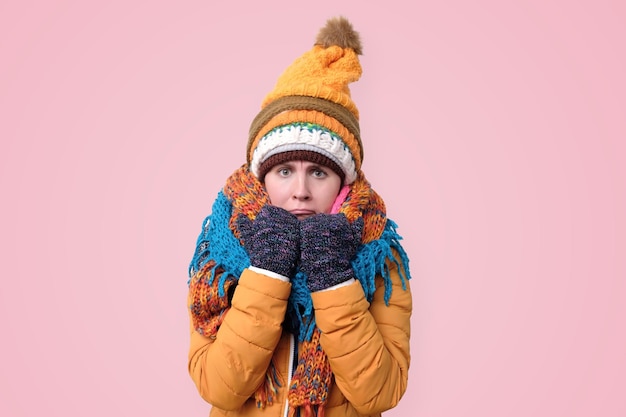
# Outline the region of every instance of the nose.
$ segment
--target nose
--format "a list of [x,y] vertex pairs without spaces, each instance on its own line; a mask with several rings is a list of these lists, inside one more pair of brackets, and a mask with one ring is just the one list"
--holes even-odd
[[307,176],[302,174],[303,173],[299,173],[295,175],[297,176],[296,180],[294,184],[293,193],[293,198],[297,200],[305,201],[311,199],[311,194],[308,182]]

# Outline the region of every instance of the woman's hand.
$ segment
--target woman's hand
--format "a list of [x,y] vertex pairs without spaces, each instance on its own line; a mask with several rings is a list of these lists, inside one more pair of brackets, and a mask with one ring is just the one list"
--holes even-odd
[[307,284],[311,292],[322,290],[346,281],[354,276],[351,265],[351,261],[355,255],[360,245],[364,219],[360,218],[350,224],[344,214],[319,214],[306,218],[300,222],[301,250],[301,270],[307,274]]
[[299,222],[296,216],[281,208],[274,206],[266,205],[261,210],[253,222],[244,215],[240,215],[237,219],[237,225],[242,238],[244,247],[250,259],[251,265],[260,268],[274,272],[289,278],[293,273],[300,254],[300,245]]

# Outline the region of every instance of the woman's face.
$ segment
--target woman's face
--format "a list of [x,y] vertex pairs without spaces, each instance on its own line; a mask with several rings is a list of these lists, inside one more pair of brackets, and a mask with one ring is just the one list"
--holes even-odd
[[341,178],[332,170],[322,165],[307,161],[298,160],[278,164],[268,171],[264,180],[265,185],[271,204],[289,211],[301,220],[312,215],[322,213],[329,213],[341,187]]

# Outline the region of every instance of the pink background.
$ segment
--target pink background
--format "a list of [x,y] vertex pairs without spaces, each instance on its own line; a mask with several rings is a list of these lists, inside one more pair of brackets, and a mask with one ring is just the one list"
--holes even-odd
[[0,416],[207,416],[209,408],[197,394],[186,372],[187,345],[186,272],[202,221],[225,178],[243,161],[248,126],[282,69],[308,48],[327,17],[347,15],[364,38],[363,78],[351,88],[361,112],[366,174],[386,200],[390,216],[398,222],[412,261],[414,301],[412,360],[409,390],[400,405],[385,416],[626,416],[626,167],[626,54],[626,3],[619,1],[428,2],[391,1],[363,3],[320,0],[314,3],[286,1],[232,2],[87,1],[4,1],[0,6],[0,190],[2,197],[0,224],[0,323],[1,327]]

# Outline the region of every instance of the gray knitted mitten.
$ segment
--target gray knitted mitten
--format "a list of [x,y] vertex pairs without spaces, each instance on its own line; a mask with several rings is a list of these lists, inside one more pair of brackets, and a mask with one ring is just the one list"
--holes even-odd
[[304,219],[300,223],[301,245],[301,260],[300,269],[307,274],[307,284],[311,292],[318,291],[336,285],[354,277],[351,262],[360,245],[364,219],[360,218],[350,224],[344,214],[318,214]]
[[252,266],[271,271],[290,278],[294,271],[296,262],[299,256],[300,237],[299,232],[299,221],[296,216],[281,208],[269,205],[265,205],[258,214],[254,221],[250,221],[246,215],[239,215],[236,222],[242,238],[244,248],[248,254]]

